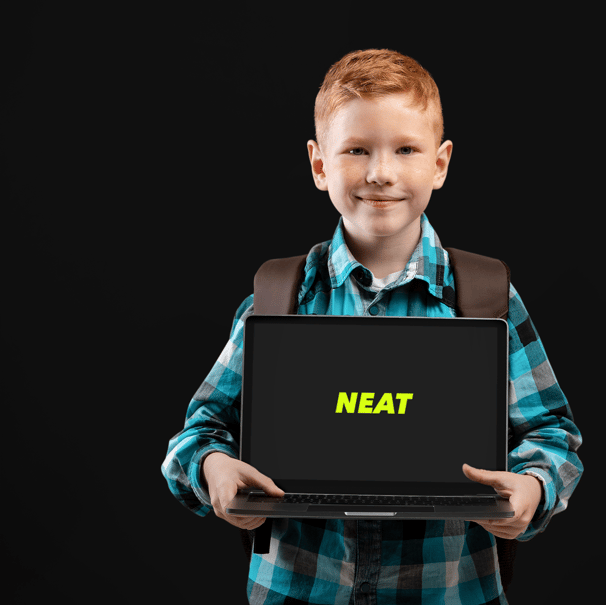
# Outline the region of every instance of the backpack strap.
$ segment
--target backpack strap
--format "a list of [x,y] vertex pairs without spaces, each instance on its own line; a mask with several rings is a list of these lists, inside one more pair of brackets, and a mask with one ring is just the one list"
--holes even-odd
[[307,254],[297,256],[268,260],[259,268],[254,278],[254,293],[253,308],[255,314],[273,314],[277,315],[296,314],[297,302],[297,296],[303,277],[303,271]]
[[[254,314],[275,315],[297,314],[297,296],[303,277],[303,273],[307,254],[269,260],[261,265],[254,277],[254,293],[253,306]],[[249,560],[253,551],[260,554],[269,553],[269,549],[272,525],[272,518],[267,518],[263,525],[254,530],[240,530],[241,540]]]
[[[454,272],[455,282],[457,315],[464,317],[506,318],[508,312],[510,277],[510,270],[503,261],[454,248],[446,248]],[[254,314],[296,314],[297,296],[303,276],[303,272],[307,254],[296,256],[269,260],[262,264],[254,277]]]
[[510,272],[508,267],[503,261],[489,257],[453,248],[446,248],[453,269],[455,282],[456,310],[458,315],[464,317],[493,318],[507,318],[509,302]]
[[[506,319],[508,315],[510,280],[510,269],[503,261],[453,248],[446,248],[454,274],[457,315],[464,317],[497,318]],[[518,543],[516,539],[510,540],[495,536],[501,581],[506,593],[512,580],[514,564]]]

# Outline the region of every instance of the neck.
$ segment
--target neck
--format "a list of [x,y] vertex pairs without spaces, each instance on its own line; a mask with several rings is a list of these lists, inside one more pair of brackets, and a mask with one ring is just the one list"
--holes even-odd
[[410,259],[419,241],[421,234],[420,222],[410,226],[406,232],[390,236],[377,236],[357,233],[355,228],[349,228],[343,221],[345,242],[355,259],[371,271],[375,277],[381,279],[394,272],[402,271]]

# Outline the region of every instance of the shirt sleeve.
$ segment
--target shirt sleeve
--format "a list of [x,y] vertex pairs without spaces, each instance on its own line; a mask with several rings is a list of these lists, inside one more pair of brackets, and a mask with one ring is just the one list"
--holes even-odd
[[583,466],[577,454],[582,441],[580,432],[575,424],[569,404],[558,383],[536,329],[517,291],[511,285],[510,292],[508,321],[509,329],[509,415],[510,447],[508,462],[510,472],[531,474],[539,479],[543,486],[543,496],[531,523],[518,540],[526,541],[544,531],[552,516],[566,509],[571,495],[581,477]]
[[240,306],[235,314],[229,340],[216,362],[188,405],[184,429],[169,440],[167,455],[162,465],[162,472],[172,493],[181,504],[198,515],[205,516],[212,508],[207,487],[201,476],[202,463],[207,455],[216,450],[239,459],[240,413],[240,400],[242,381],[243,339],[245,319],[253,312],[253,295],[249,295]]

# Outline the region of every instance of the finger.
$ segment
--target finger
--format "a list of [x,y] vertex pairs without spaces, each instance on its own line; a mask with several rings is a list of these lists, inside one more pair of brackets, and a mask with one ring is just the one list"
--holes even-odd
[[224,484],[217,487],[214,500],[211,495],[211,502],[215,511],[215,514],[223,518],[227,517],[226,509],[234,498],[237,492],[237,488],[235,484]]
[[258,519],[258,517],[253,524],[252,522],[248,528],[248,529],[253,530],[258,528],[264,524],[266,520],[265,518]]
[[259,518],[256,517],[252,518],[247,518],[237,525],[243,529],[252,530],[256,529],[262,525],[263,525],[266,519],[264,518]]
[[521,518],[517,516],[512,517],[495,519],[490,519],[486,518],[472,521],[480,525],[484,525],[491,524],[489,525],[508,526],[522,526],[523,524]]
[[265,522],[266,518],[250,517],[235,517],[231,515],[227,515],[225,519],[227,521],[231,524],[242,529],[249,530],[253,530],[261,526]]
[[512,540],[518,537],[522,532],[518,530],[511,530],[505,531],[497,529],[487,530],[495,536],[504,539],[508,540]]
[[253,471],[245,480],[248,485],[252,487],[256,487],[263,490],[268,495],[274,497],[279,497],[284,496],[285,492],[276,485],[273,480],[260,472],[256,469],[253,469]]
[[479,469],[471,466],[467,464],[463,464],[462,468],[463,472],[467,478],[471,480],[483,484],[492,486],[499,477],[495,477],[495,472],[491,471],[487,471],[483,469]]
[[507,539],[511,539],[516,537],[520,532],[509,529],[505,529],[501,527],[497,527],[485,524],[479,524],[488,532],[498,537]]
[[499,520],[492,521],[484,520],[474,522],[479,525],[489,532],[496,536],[507,539],[513,539],[520,535],[525,531],[525,527],[521,524],[517,523],[508,525],[503,523]]
[[509,487],[508,473],[500,471],[490,471],[473,467],[467,464],[463,464],[462,469],[467,478],[473,481],[490,486],[496,489],[505,489]]
[[494,519],[483,519],[480,521],[476,521],[477,523],[481,523],[497,525],[511,525],[517,522],[519,520],[514,517],[508,517],[510,518]]

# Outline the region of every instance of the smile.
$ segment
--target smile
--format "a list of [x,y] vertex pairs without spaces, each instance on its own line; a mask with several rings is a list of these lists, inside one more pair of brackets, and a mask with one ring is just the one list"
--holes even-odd
[[388,208],[393,206],[405,200],[402,199],[370,199],[357,197],[357,199],[361,201],[366,204],[376,208]]

